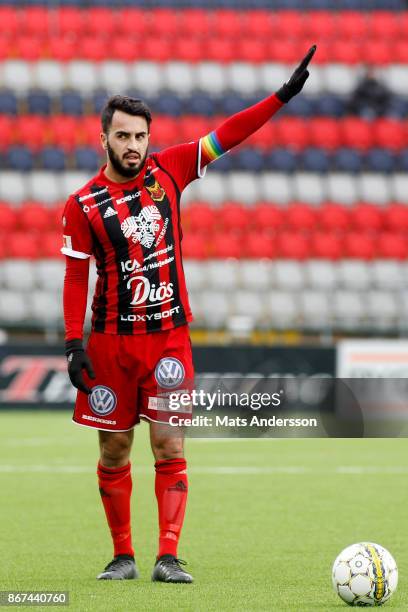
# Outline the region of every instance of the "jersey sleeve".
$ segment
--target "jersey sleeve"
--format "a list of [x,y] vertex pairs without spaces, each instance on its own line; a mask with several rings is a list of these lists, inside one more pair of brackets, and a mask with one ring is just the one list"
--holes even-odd
[[86,259],[91,256],[93,247],[93,241],[89,223],[85,214],[76,200],[71,196],[67,202],[64,209],[62,221],[63,225],[63,246],[60,251],[65,255],[76,258],[82,259]]
[[194,179],[201,178],[205,175],[206,168],[201,169],[201,150],[200,141],[197,140],[192,142],[174,146],[165,149],[154,156],[160,165],[164,170],[168,171],[176,183],[180,191],[183,191]]

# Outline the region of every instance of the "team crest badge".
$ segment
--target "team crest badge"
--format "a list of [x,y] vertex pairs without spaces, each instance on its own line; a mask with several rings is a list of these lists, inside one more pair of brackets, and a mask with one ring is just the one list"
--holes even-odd
[[145,186],[149,193],[153,201],[162,202],[166,194],[164,189],[158,182],[156,178],[151,174],[145,182]]

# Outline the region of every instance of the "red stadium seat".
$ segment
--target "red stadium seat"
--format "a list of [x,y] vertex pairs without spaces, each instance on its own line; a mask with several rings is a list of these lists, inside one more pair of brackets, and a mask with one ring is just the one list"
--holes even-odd
[[248,11],[245,17],[245,29],[248,39],[257,40],[263,38],[267,39],[275,35],[273,18],[271,18],[271,11],[254,10],[256,11]]
[[1,228],[0,231],[0,259],[2,259],[6,258],[8,254],[7,251],[7,234],[2,232]]
[[283,117],[276,125],[276,138],[277,136],[276,144],[279,145],[292,148],[296,150],[303,150],[309,143],[309,130],[307,124],[303,119],[295,117]]
[[197,233],[189,233],[191,232],[185,234],[183,238],[181,243],[183,256],[187,258],[194,259],[204,259],[208,257],[209,249],[209,244],[208,238],[205,234]]
[[321,50],[320,43],[325,39],[329,39],[337,36],[337,28],[335,22],[335,14],[330,11],[312,11],[310,12],[305,12],[304,26],[304,30],[310,38],[314,40],[319,46],[319,55]]
[[305,23],[302,12],[300,11],[284,10],[286,11],[276,11],[273,16],[274,28],[274,32],[279,32],[280,37],[283,39],[288,39],[299,40],[304,35]]
[[75,118],[67,115],[53,115],[47,120],[50,133],[50,139],[51,143],[62,147],[67,150],[71,150],[75,148],[75,146],[81,142],[81,134],[78,122]]
[[24,33],[38,36],[38,37],[47,35],[50,31],[52,26],[52,20],[53,16],[50,10],[46,7],[34,6],[36,7],[25,7],[23,16],[24,28]]
[[6,150],[14,141],[14,134],[15,130],[14,125],[14,117],[13,120],[10,116],[4,115],[0,115],[0,132],[1,136],[0,141],[0,150]]
[[18,58],[27,61],[33,62],[46,55],[45,51],[46,47],[45,41],[44,39],[40,39],[35,36],[22,35],[17,37],[14,42],[15,48],[15,53]]
[[239,236],[231,232],[229,233],[223,232],[221,233],[216,233],[212,238],[211,250],[210,253],[212,257],[219,258],[241,258],[243,255],[244,243]]
[[378,256],[381,258],[385,258],[405,260],[408,256],[408,244],[406,236],[400,233],[392,232],[383,232],[378,235],[377,244]]
[[110,48],[103,36],[100,36],[87,34],[86,36],[81,37],[80,41],[78,41],[76,53],[78,57],[94,62],[101,61],[110,58]]
[[270,231],[281,228],[285,225],[287,210],[281,208],[277,205],[269,202],[258,202],[255,206],[251,208],[251,222],[255,229],[260,232],[265,231]]
[[394,63],[401,64],[408,64],[408,40],[395,40],[391,48],[392,57]]
[[41,205],[39,202],[30,201],[22,203],[21,208],[23,214],[20,217],[20,227],[27,232],[38,232],[42,234],[51,228],[52,224],[52,215],[50,214],[50,210]]
[[376,120],[373,124],[373,132],[374,144],[379,147],[388,148],[394,151],[398,151],[408,146],[408,130],[405,122],[404,122],[389,118],[382,118]]
[[211,61],[225,63],[232,62],[235,58],[236,51],[234,42],[232,38],[211,37],[206,40],[203,50],[204,58]]
[[99,116],[92,115],[83,117],[81,123],[81,128],[82,142],[89,146],[94,147],[99,140],[99,135],[101,131],[101,125]]
[[0,202],[0,230],[5,233],[12,231],[17,227],[19,215],[18,210],[10,207],[4,202]]
[[367,36],[369,23],[365,12],[349,11],[343,11],[338,13],[336,23],[338,39],[348,39],[348,41],[355,40],[362,40]]
[[162,37],[170,37],[172,40],[178,36],[180,32],[180,23],[178,11],[162,8],[158,8],[150,11],[149,28],[150,31],[153,36]]
[[309,132],[308,136],[310,145],[313,146],[333,150],[337,149],[341,143],[341,135],[339,122],[335,119],[327,117],[319,118],[308,120],[308,128]]
[[198,202],[191,203],[185,210],[182,210],[182,224],[190,231],[194,233],[209,233],[214,230],[216,221],[216,215],[215,211],[209,203],[196,201]]
[[45,144],[47,140],[47,127],[49,119],[39,115],[20,115],[14,119],[15,139],[17,143],[26,145],[35,151],[40,150]]
[[236,60],[239,60],[253,63],[254,64],[263,62],[267,59],[267,45],[264,41],[260,40],[256,40],[249,38],[242,38],[238,43],[236,51]]
[[263,126],[248,138],[246,142],[251,146],[258,148],[264,149],[268,149],[271,147],[276,146],[276,135],[278,122],[269,121]]
[[163,62],[171,59],[172,55],[172,43],[169,39],[163,38],[157,39],[155,36],[151,35],[144,40],[140,47],[140,59],[151,61]]
[[341,122],[342,139],[344,146],[354,148],[365,151],[373,147],[374,143],[373,126],[371,122],[355,117],[348,117]]
[[211,14],[208,10],[198,9],[186,9],[181,12],[180,17],[180,31],[184,33],[188,36],[206,39],[212,31],[211,18]]
[[280,258],[292,259],[303,260],[309,258],[311,253],[310,244],[308,236],[301,232],[293,232],[286,231],[277,233],[277,247]]
[[373,11],[368,14],[368,22],[369,36],[375,39],[384,39],[394,43],[394,41],[398,39],[401,34],[400,29],[400,14],[392,11]]
[[230,231],[241,232],[248,228],[250,221],[251,211],[247,209],[242,205],[236,202],[230,201],[232,202],[225,202],[221,208],[218,211],[216,223],[217,223],[217,228],[221,228],[225,231]]
[[136,8],[126,8],[118,11],[116,25],[118,34],[126,35],[130,37],[134,37],[143,38],[150,27],[150,16],[148,11]]
[[323,65],[329,63],[331,60],[331,39],[324,39],[320,41],[318,38],[311,38],[306,41],[306,39],[304,46],[306,49],[309,44],[310,46],[310,40],[318,40],[319,51],[313,58],[313,63]]
[[7,241],[7,252],[9,257],[34,259],[40,256],[39,248],[41,241],[35,234],[25,232],[14,232],[9,235]]
[[384,211],[384,223],[389,230],[394,231],[404,231],[408,232],[408,206],[405,204],[393,202],[386,207]]
[[66,34],[79,36],[82,32],[86,30],[87,26],[86,12],[78,8],[70,7],[64,7],[56,10],[55,17],[56,28],[59,34],[66,35]]
[[139,51],[140,45],[137,39],[127,37],[123,36],[118,37],[114,36],[109,44],[109,54],[110,58],[120,61],[127,62],[133,62],[140,55]]
[[376,240],[373,235],[365,232],[350,232],[345,235],[344,242],[344,253],[346,257],[359,259],[370,260],[374,258],[376,254]]
[[337,63],[353,65],[358,64],[361,60],[361,46],[359,42],[350,40],[351,41],[345,41],[341,38],[333,41],[330,47],[329,55],[331,61]]
[[101,7],[92,7],[86,9],[86,23],[87,21],[86,31],[88,35],[105,36],[110,37],[116,33],[117,29],[117,11]]
[[4,60],[11,56],[12,54],[12,46],[9,38],[6,36],[0,33],[0,60]]
[[288,207],[286,218],[288,226],[294,230],[311,230],[316,227],[317,215],[316,209],[313,208],[302,202],[294,202]]
[[204,52],[205,44],[198,38],[191,35],[188,37],[184,36],[181,38],[176,38],[173,43],[173,59],[176,60],[195,63],[201,61],[205,54]]
[[65,202],[57,202],[49,210],[51,226],[52,229],[61,233],[63,212],[65,207]]
[[226,37],[232,39],[236,39],[242,34],[244,34],[243,30],[245,27],[245,20],[242,19],[242,15],[240,11],[232,10],[224,10],[215,10],[213,14],[212,29],[215,35],[223,38]]
[[337,260],[341,258],[343,254],[342,236],[335,232],[313,232],[311,235],[311,257],[321,259]]
[[[293,64],[299,61],[299,44],[293,40],[286,38],[277,38],[273,37],[269,42],[267,46],[268,60],[272,62],[276,62],[288,64]],[[279,32],[280,36],[281,32]]]
[[386,40],[377,40],[369,39],[362,42],[361,49],[361,61],[363,60],[366,64],[378,66],[385,66],[393,62],[393,54],[392,49],[393,43]]
[[50,57],[54,60],[63,62],[73,60],[77,55],[77,41],[72,36],[68,35],[60,36],[53,36],[48,39],[48,45],[49,53]]
[[246,238],[245,243],[245,249],[244,256],[253,259],[267,258],[269,259],[276,258],[277,254],[277,242],[275,237],[268,233],[260,231],[256,234],[250,233]]
[[174,133],[172,133],[170,143],[173,144],[181,141],[188,142],[202,137],[210,132],[224,120],[218,117],[211,117],[209,118],[193,116],[186,116],[179,124],[172,120]]
[[156,115],[151,129],[152,141],[157,144],[166,146],[175,144],[180,138],[180,133],[176,122],[171,117],[162,115]]
[[337,203],[329,202],[325,202],[319,209],[318,221],[322,229],[329,231],[346,231],[350,226],[351,221],[349,209]]
[[364,202],[359,202],[350,210],[351,222],[356,230],[367,231],[378,231],[383,227],[384,221],[384,212],[376,205]]
[[50,231],[45,233],[41,238],[41,256],[50,258],[63,257],[60,250],[62,245],[61,232],[54,231]]
[[16,9],[9,6],[0,6],[0,33],[4,33],[13,36],[20,31],[20,21],[19,14]]

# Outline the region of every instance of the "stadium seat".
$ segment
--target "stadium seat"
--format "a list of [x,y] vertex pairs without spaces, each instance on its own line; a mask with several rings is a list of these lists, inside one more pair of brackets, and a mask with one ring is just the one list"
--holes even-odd
[[396,165],[396,161],[395,157],[393,153],[385,149],[373,148],[367,152],[365,159],[365,163],[368,170],[374,172],[391,172],[395,169]]
[[[31,70],[33,86],[42,90],[52,93],[57,93],[65,86],[65,68],[56,60],[60,58],[53,56],[52,60],[45,59],[33,64]],[[61,41],[59,41],[59,47],[61,50]],[[54,52],[52,48],[50,52]]]
[[289,176],[282,172],[268,172],[260,175],[259,181],[260,193],[261,193],[260,198],[264,199],[264,200],[278,203],[281,206],[286,204],[293,198],[291,180]]
[[[51,111],[51,97],[47,92],[43,90],[36,89],[28,92],[27,97],[27,109],[29,114],[34,114],[49,115]],[[1,111],[1,101],[0,103],[0,113]]]
[[302,266],[299,262],[291,260],[280,259],[274,263],[273,270],[274,282],[279,290],[288,291],[300,291],[303,287],[305,283]]
[[19,292],[8,290],[2,290],[0,293],[0,320],[20,324],[25,322],[30,315],[30,308],[28,302],[21,298],[21,293]]
[[378,257],[385,259],[405,260],[408,256],[408,246],[405,234],[386,232],[382,232],[378,235],[377,242],[377,249]]
[[10,234],[7,241],[8,254],[10,258],[23,259],[34,259],[38,257],[39,253],[39,242],[37,236],[31,233],[23,232],[15,232]]
[[277,257],[278,253],[278,248],[276,238],[266,231],[261,231],[256,234],[251,232],[247,235],[243,255],[248,258],[253,259],[260,259],[264,258],[271,259]]
[[217,260],[211,260],[207,262],[205,269],[205,275],[208,286],[216,291],[230,291],[236,289],[239,283],[239,269],[238,262],[233,259],[228,259],[223,261]]
[[6,155],[6,163],[8,168],[19,171],[26,172],[32,170],[34,162],[33,154],[27,147],[18,145],[9,148]]
[[384,71],[383,76],[383,81],[386,86],[394,93],[406,97],[408,94],[408,67],[404,65],[393,64]]
[[303,290],[299,297],[300,308],[302,317],[302,326],[308,329],[320,329],[331,326],[331,311],[327,294],[321,291]]
[[30,174],[27,179],[30,199],[47,203],[51,203],[56,201],[59,199],[60,195],[59,181],[57,176],[53,172],[45,171],[37,171]]
[[314,259],[337,260],[343,255],[343,245],[341,237],[337,233],[328,231],[317,231],[312,233],[310,238],[311,242],[311,254]]
[[395,173],[391,179],[391,191],[392,195],[390,199],[394,199],[400,202],[406,202],[407,198],[408,188],[408,176],[402,173]]
[[44,260],[35,261],[34,272],[35,281],[39,288],[48,291],[61,292],[63,286],[65,265],[63,260],[44,259]]
[[348,232],[344,238],[344,250],[345,256],[354,259],[372,260],[376,254],[376,244],[377,240],[373,237],[373,235],[366,232]]
[[402,289],[404,285],[403,265],[400,261],[392,260],[375,259],[370,265],[371,267],[371,276],[375,287],[384,291],[393,291]]
[[281,228],[286,222],[286,209],[283,208],[271,202],[258,201],[251,210],[251,221],[256,231],[264,231],[262,230],[270,231]]
[[227,86],[240,94],[248,95],[257,89],[259,80],[258,74],[253,65],[247,62],[234,62],[227,68]]
[[361,173],[359,177],[359,190],[361,199],[370,202],[380,205],[385,205],[391,198],[391,186],[389,180],[386,175],[382,175],[377,173]]
[[268,169],[275,170],[283,172],[292,172],[296,170],[298,166],[298,156],[295,152],[285,148],[281,148],[277,148],[272,150],[267,154],[265,156],[265,167]]
[[276,144],[282,146],[293,148],[295,150],[302,150],[309,144],[309,136],[307,124],[305,121],[299,118],[291,117],[286,117],[279,121],[276,126]]
[[16,35],[20,29],[20,15],[11,4],[7,6],[0,6],[0,33],[6,33],[12,36]]
[[400,232],[398,231],[408,232],[408,208],[406,204],[395,202],[390,202],[384,210],[384,226],[385,224],[388,230]]
[[212,28],[215,34],[221,38],[228,38],[233,39],[237,37],[241,34],[241,30],[245,25],[242,19],[242,13],[235,10],[216,10],[213,15]]
[[303,232],[295,232],[283,231],[277,235],[276,239],[278,251],[281,258],[303,260],[310,256],[310,246],[308,238]]
[[[231,311],[232,315],[243,317],[247,319],[244,324],[246,329],[252,329],[265,326],[265,302],[262,293],[257,295],[250,291],[242,290],[238,290],[234,292],[231,307]],[[242,321],[240,321],[240,328],[242,325]]]
[[136,35],[140,37],[145,32],[151,29],[151,12],[138,8],[132,3],[132,5],[127,8],[123,8],[118,12],[117,19],[117,30],[119,34],[125,38],[132,37]]
[[2,90],[0,93],[0,113],[3,114],[3,113],[12,115],[16,115],[18,111],[18,101],[16,96],[14,92],[10,90]]
[[342,147],[333,152],[332,157],[332,161],[333,169],[340,172],[347,172],[356,173],[362,170],[364,157],[358,150],[345,147]]
[[6,289],[21,291],[25,293],[30,291],[35,287],[34,270],[35,270],[33,262],[25,259],[19,259],[7,259],[2,262],[2,279]]
[[80,170],[85,170],[91,172],[96,172],[100,165],[100,161],[101,157],[96,149],[91,147],[80,147],[75,149],[74,154],[75,163],[76,167]]
[[334,172],[327,175],[327,199],[334,202],[338,202],[347,205],[352,205],[358,198],[356,179],[352,176],[348,174],[339,172],[337,173]]
[[16,142],[29,148],[33,151],[38,151],[45,144],[47,132],[48,118],[38,115],[21,115],[16,118],[14,125],[15,135]]
[[230,314],[230,305],[229,296],[224,292],[219,292],[215,293],[211,291],[203,291],[200,297],[201,309],[203,317],[204,323],[209,329],[217,329],[225,326],[227,319]]
[[160,89],[162,85],[162,66],[156,63],[148,61],[137,61],[130,65],[130,85],[134,87],[144,95],[149,95],[156,94]]
[[319,87],[319,90],[326,87],[326,91],[342,96],[350,95],[355,89],[358,83],[359,74],[358,73],[358,69],[355,67],[338,64],[328,64],[321,68],[323,87]]
[[85,29],[87,24],[86,15],[82,10],[74,7],[61,7],[55,13],[56,24],[59,34],[64,35],[80,35]]
[[299,322],[299,316],[300,312],[298,296],[295,294],[288,292],[274,291],[273,291],[267,295],[266,304],[271,327],[281,329],[289,327],[297,327]]
[[0,171],[0,200],[4,200],[14,204],[15,203],[19,203],[28,198],[28,194],[27,183],[25,173],[12,171]]
[[304,264],[305,268],[305,274],[308,285],[314,289],[329,292],[333,290],[337,285],[336,264],[328,260],[320,260],[310,259]]
[[92,61],[78,60],[74,60],[67,63],[66,72],[67,86],[88,93],[95,89],[99,83],[98,82],[97,69],[95,65]]
[[6,88],[13,90],[15,93],[20,94],[33,86],[33,73],[29,64],[26,62],[19,60],[6,60],[2,66],[2,85]]
[[332,202],[325,202],[319,209],[319,218],[318,216],[319,223],[323,229],[331,231],[344,231],[350,226],[350,212],[349,208],[346,208],[338,203]]
[[9,206],[4,202],[0,202],[0,223],[1,231],[6,234],[11,231],[15,229],[17,225],[19,216],[17,210]]
[[61,245],[61,229],[58,231],[54,231],[48,232],[42,237],[41,244],[41,257],[58,258],[62,258],[62,255],[60,251]]
[[129,84],[130,76],[128,66],[122,62],[110,60],[101,62],[99,70],[99,75],[98,79],[100,86],[104,88],[109,93],[124,93]]
[[208,284],[205,272],[206,268],[205,264],[201,262],[190,259],[186,259],[183,264],[184,271],[186,279],[186,282],[189,293],[193,292],[197,292],[205,288]]
[[367,15],[368,21],[369,36],[373,38],[384,38],[382,39],[393,41],[399,38],[400,33],[400,24],[399,15],[391,11],[373,11]]
[[368,325],[370,325],[377,331],[390,329],[395,329],[397,322],[399,311],[399,307],[398,302],[393,293],[389,292],[372,290],[365,295],[365,308],[368,319]]
[[271,285],[272,275],[272,267],[270,262],[264,259],[260,259],[259,261],[245,260],[245,259],[240,262],[239,270],[241,286],[247,290],[256,292],[268,289]]
[[190,259],[197,260],[201,260],[207,258],[209,254],[209,248],[208,239],[205,235],[198,232],[195,233],[189,232],[184,235],[182,242],[182,251],[185,258]]
[[223,92],[227,79],[227,74],[225,66],[220,65],[215,62],[203,62],[198,64],[195,71],[196,85],[199,90],[207,91],[212,94],[219,94]]
[[[70,35],[63,35],[61,36],[51,36],[48,41],[49,50],[49,54],[53,59],[54,61],[63,62],[67,62],[73,60],[77,55],[77,46],[76,39],[71,37]],[[60,76],[57,82],[58,84],[64,77],[64,71],[59,66]]]
[[355,229],[363,231],[371,231],[375,232],[380,230],[382,228],[384,221],[384,211],[380,209],[377,205],[364,202],[358,202],[350,211],[350,223],[353,225]]
[[408,145],[408,131],[404,122],[389,118],[382,118],[376,120],[373,125],[374,135],[374,143],[379,147],[386,149],[390,149],[393,151],[399,151]]
[[343,38],[337,38],[339,39],[334,39],[329,48],[330,58],[330,62],[352,66],[358,64],[361,60],[361,46],[359,41],[350,40],[345,43]]
[[230,233],[215,234],[212,239],[211,252],[213,257],[222,259],[229,258],[239,258],[242,256],[243,248],[240,237],[230,232]]
[[334,321],[335,327],[344,330],[349,330],[357,327],[361,329],[361,326],[364,320],[364,310],[363,295],[359,292],[339,290],[334,293],[332,297],[331,309],[334,316]]
[[[261,194],[259,182],[257,176],[248,172],[230,172],[225,179],[225,184],[226,190],[232,200],[240,201],[245,205],[252,205],[261,198]],[[207,182],[208,177],[206,179]]]
[[348,260],[343,260],[338,263],[337,272],[337,278],[340,285],[347,290],[357,290],[364,291],[369,289],[371,283],[370,270],[370,266],[363,260],[352,259]]
[[96,36],[102,32],[105,37],[110,37],[115,35],[118,26],[117,19],[119,12],[106,7],[89,7],[86,11],[86,26],[85,30],[86,32]]
[[301,161],[302,169],[306,171],[317,172],[327,172],[330,168],[330,158],[326,151],[322,149],[316,148],[306,148],[301,157]]
[[319,148],[323,148],[328,150],[332,150],[336,149],[340,146],[341,142],[340,126],[339,122],[332,118],[326,117],[321,117],[313,119],[309,122],[309,145]]
[[39,153],[39,158],[41,166],[44,170],[59,171],[63,171],[66,167],[66,157],[65,153],[63,149],[58,147],[53,147],[49,146],[42,149]]
[[341,124],[342,136],[342,141],[346,147],[354,148],[363,151],[370,149],[374,145],[374,141],[372,125],[368,121],[354,117],[344,118]]
[[212,28],[212,14],[207,10],[187,8],[180,13],[181,25],[181,30],[190,36],[197,36],[195,37],[206,39],[210,33]]
[[222,207],[219,209],[216,221],[217,229],[228,231],[244,232],[248,227],[251,216],[246,208],[244,208],[242,204],[233,201],[229,201],[224,203]]
[[294,230],[312,230],[316,226],[317,218],[316,210],[304,203],[300,202],[292,202],[287,211],[286,218],[286,223]]
[[27,232],[37,232],[41,235],[51,227],[51,216],[48,209],[45,208],[41,203],[33,201],[22,202],[21,209],[20,224],[21,229]]
[[77,123],[74,117],[67,115],[61,115],[55,114],[50,117],[48,123],[48,127],[50,135],[50,141],[54,144],[66,150],[72,150],[79,142],[80,135]]
[[293,193],[294,199],[308,203],[312,205],[318,205],[326,199],[326,192],[324,183],[320,175],[316,173],[306,172],[297,172],[293,178]]
[[61,320],[62,312],[62,305],[60,300],[56,299],[57,294],[54,292],[48,292],[36,290],[31,293],[30,299],[33,318],[42,323],[47,327],[54,325]]

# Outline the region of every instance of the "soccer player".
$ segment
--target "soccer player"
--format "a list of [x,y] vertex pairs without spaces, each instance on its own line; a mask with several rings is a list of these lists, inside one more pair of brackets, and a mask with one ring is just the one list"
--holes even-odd
[[[214,131],[196,141],[167,148],[159,153],[148,155],[151,113],[141,100],[120,96],[111,97],[102,112],[101,142],[107,156],[107,163],[88,183],[68,198],[63,214],[64,242],[62,253],[66,255],[66,270],[63,295],[68,371],[71,382],[78,390],[73,419],[76,423],[98,429],[100,454],[97,470],[100,494],[113,541],[114,558],[97,577],[102,580],[134,579],[138,576],[132,544],[130,506],[132,487],[130,456],[134,427],[142,419],[149,421],[151,446],[155,461],[155,491],[158,505],[159,545],[152,576],[152,581],[191,583],[194,579],[184,569],[176,551],[184,519],[188,489],[186,461],[184,457],[182,427],[173,427],[174,419],[182,412],[171,412],[173,425],[169,425],[168,394],[175,389],[191,389],[194,374],[188,324],[192,320],[182,265],[180,213],[180,195],[190,182],[205,175],[206,166],[255,132],[295,95],[299,93],[309,75],[307,67],[317,49],[313,46],[288,80],[276,93],[228,119]],[[98,275],[93,303],[92,331],[85,351],[82,340],[87,298],[90,255],[95,255]]]

